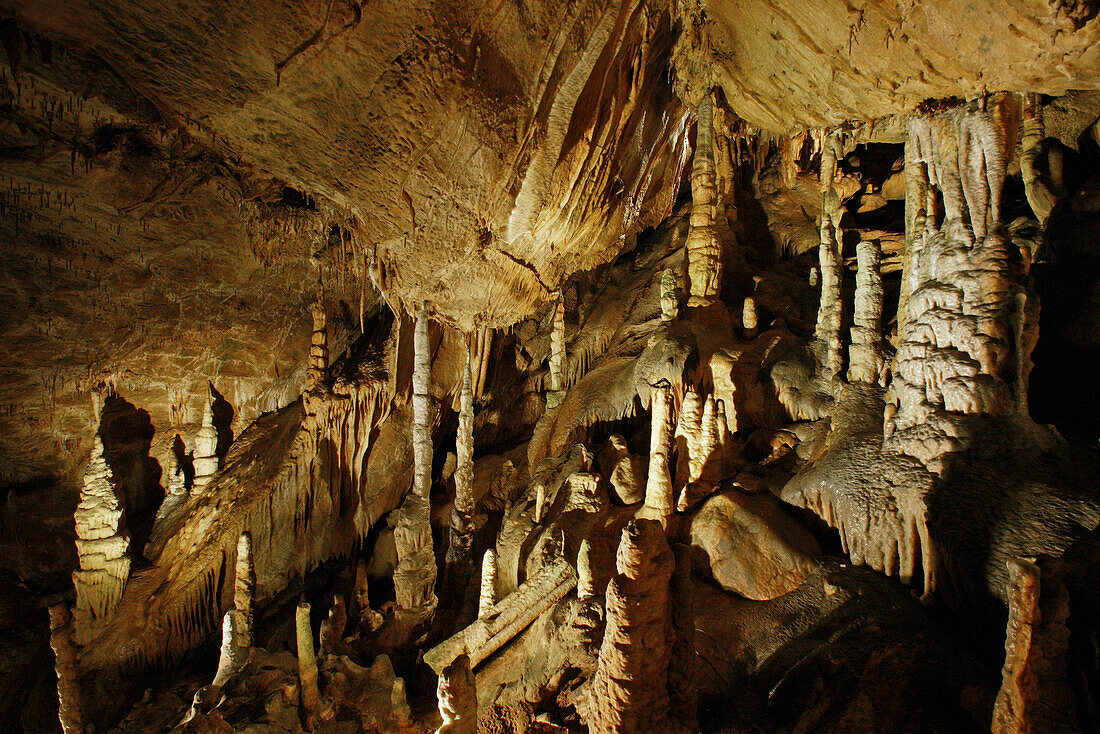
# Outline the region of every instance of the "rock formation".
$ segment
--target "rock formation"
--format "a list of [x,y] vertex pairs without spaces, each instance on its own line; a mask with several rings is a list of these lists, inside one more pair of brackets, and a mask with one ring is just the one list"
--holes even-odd
[[494,548],[490,548],[485,551],[481,566],[480,587],[478,609],[478,619],[489,617],[497,601],[496,588],[497,567],[496,562],[496,554]]
[[298,671],[300,685],[301,703],[307,728],[312,729],[320,719],[327,717],[318,687],[318,670],[310,618],[310,605],[301,602],[297,607],[295,628],[296,632]]
[[883,306],[883,285],[880,271],[881,253],[877,242],[862,240],[857,245],[857,271],[854,312],[849,353],[848,380],[881,384],[885,367],[881,333],[881,321]]
[[431,414],[429,341],[428,336],[428,315],[426,305],[421,310],[416,322],[414,337],[414,366],[412,379],[413,403],[412,437],[413,459],[413,485],[399,511],[394,531],[398,560],[394,573],[398,613],[411,624],[418,625],[428,621],[434,613],[437,603],[435,584],[437,574],[430,525],[429,493],[431,481],[431,467],[432,447],[430,430]]
[[195,492],[202,492],[213,479],[220,468],[220,459],[217,454],[218,438],[217,429],[214,424],[214,408],[215,398],[211,384],[209,399],[204,402],[201,426],[196,435],[194,443],[194,477],[193,484]]
[[474,675],[471,670],[468,655],[462,654],[442,670],[439,676],[437,690],[437,699],[442,725],[436,730],[436,734],[477,734],[477,698]]
[[560,295],[555,299],[552,311],[552,320],[550,338],[549,377],[549,388],[547,392],[547,409],[552,410],[559,406],[563,398],[565,383],[564,371],[565,367],[565,337],[564,302]]
[[641,511],[649,517],[659,519],[663,522],[671,515],[675,507],[673,486],[669,462],[669,457],[671,446],[671,423],[670,388],[666,385],[659,385],[651,388],[651,424],[650,453],[645,494],[645,503]]
[[239,614],[239,624],[240,644],[247,647],[252,645],[254,624],[253,611],[256,577],[252,554],[252,535],[247,531],[241,534],[237,542],[234,581],[234,591],[233,598],[234,608]]
[[102,440],[97,434],[93,441],[92,454],[85,470],[79,503],[74,514],[76,529],[79,570],[73,572],[73,581],[76,588],[76,602],[73,612],[74,637],[78,644],[84,644],[109,620],[121,597],[130,573],[129,537],[126,529],[124,510],[111,480],[111,473],[105,460]]
[[692,202],[691,222],[686,245],[688,259],[689,307],[706,306],[715,300],[720,290],[722,278],[722,247],[715,227],[718,210],[714,149],[713,119],[714,115],[712,95],[708,92],[703,97],[696,110],[697,120],[696,148],[693,159],[693,168],[691,176]]
[[446,557],[447,585],[450,594],[459,594],[467,585],[473,573],[473,517],[475,509],[473,453],[474,449],[473,426],[473,413],[474,393],[470,343],[467,337],[465,363],[462,382],[456,441],[456,461],[454,473],[455,499],[451,521],[450,538]]
[[217,670],[212,685],[221,688],[243,668],[248,659],[250,646],[248,636],[251,632],[246,626],[246,621],[243,614],[235,609],[226,613],[223,618],[220,654]]
[[587,723],[592,732],[675,731],[678,723],[669,720],[669,665],[673,645],[670,618],[669,583],[675,567],[675,561],[659,523],[649,520],[633,520],[624,530],[616,556],[616,575],[611,579],[606,596],[606,627],[599,655],[599,666],[591,684]]

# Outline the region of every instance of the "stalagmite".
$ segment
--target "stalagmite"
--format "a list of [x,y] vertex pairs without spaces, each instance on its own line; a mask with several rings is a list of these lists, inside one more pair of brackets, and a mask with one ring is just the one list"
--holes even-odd
[[194,477],[193,486],[196,491],[202,491],[213,479],[221,466],[217,452],[218,436],[214,421],[213,409],[215,398],[211,384],[209,400],[204,404],[203,416],[200,430],[196,433],[194,456]]
[[882,341],[880,334],[883,305],[883,285],[880,272],[881,252],[877,242],[864,240],[857,245],[857,270],[855,300],[849,359],[848,380],[880,384],[885,364]]
[[622,734],[645,731],[673,731],[669,716],[669,667],[672,645],[670,616],[669,583],[676,563],[659,523],[643,519],[635,519],[624,528],[616,556],[616,574],[610,581],[606,594],[606,627],[599,655],[597,671],[591,683],[587,723],[592,734]]
[[645,502],[640,512],[643,516],[661,520],[662,524],[673,513],[675,500],[669,465],[669,457],[671,440],[670,389],[666,382],[651,389],[651,430],[650,453]]
[[811,287],[817,288],[819,284],[820,278],[819,269],[815,266],[810,269],[808,281]]
[[94,439],[92,453],[84,475],[79,504],[74,514],[79,568],[72,573],[76,592],[76,604],[73,611],[74,635],[77,644],[86,644],[111,615],[121,597],[130,573],[129,538],[124,522],[124,510],[112,484],[101,439],[97,434]]
[[222,631],[222,640],[218,667],[212,684],[221,687],[238,672],[243,668],[248,659],[250,647],[248,642],[245,638],[245,621],[242,613],[235,609],[226,613],[223,618]]
[[594,597],[596,593],[592,565],[592,555],[591,543],[588,538],[584,538],[581,542],[578,553],[577,566],[577,598],[583,601]]
[[240,626],[239,631],[241,643],[245,646],[251,646],[253,642],[253,602],[255,583],[255,573],[252,554],[252,535],[246,531],[241,534],[238,539],[234,583],[234,608],[240,615]]
[[328,348],[327,325],[323,286],[319,278],[317,289],[316,299],[311,309],[313,328],[307,373],[307,391],[313,391],[324,381],[328,368]]
[[758,319],[755,299],[751,296],[744,298],[742,313],[743,335],[744,339],[752,339],[756,337],[758,333]]
[[484,554],[481,569],[480,592],[479,597],[478,618],[488,617],[496,603],[496,577],[497,573],[496,554],[494,548],[488,548]]
[[49,606],[50,632],[50,643],[55,656],[55,667],[59,704],[59,718],[64,734],[84,734],[85,730],[83,719],[81,693],[75,648],[72,636],[72,627],[67,604],[59,603]]
[[674,437],[677,457],[676,470],[674,476],[674,488],[679,491],[697,478],[705,457],[702,450],[702,415],[704,407],[704,401],[695,389],[689,389],[685,394],[677,419]]
[[436,734],[477,734],[477,701],[476,684],[468,655],[461,654],[440,672],[437,687],[437,703],[442,725],[436,730]]
[[296,631],[298,666],[300,686],[301,703],[306,715],[307,728],[312,729],[323,716],[322,703],[318,686],[318,673],[310,617],[310,604],[300,602],[296,611]]
[[564,397],[565,343],[564,299],[559,295],[554,306],[552,328],[550,337],[549,382],[550,386],[547,392],[547,409],[551,410],[559,406]]
[[661,274],[660,286],[661,321],[666,323],[674,321],[678,317],[680,295],[678,281],[675,271],[666,268]]
[[473,390],[472,357],[469,337],[466,341],[466,355],[460,399],[460,407],[456,440],[456,464],[454,473],[455,497],[446,562],[448,592],[454,597],[467,587],[473,570],[472,546],[473,540],[473,517],[475,506],[473,483]]
[[413,415],[412,440],[414,464],[414,479],[413,488],[398,511],[394,534],[398,560],[394,573],[397,614],[413,625],[425,623],[432,617],[438,603],[434,587],[437,575],[430,523],[429,493],[431,481],[432,448],[430,428],[431,422],[431,407],[430,384],[431,368],[428,332],[428,308],[424,303],[417,319],[414,334],[414,365],[412,378],[413,394]]
[[496,604],[491,615],[477,620],[469,626],[425,653],[424,661],[438,673],[459,655],[464,653],[469,655],[471,667],[475,667],[499,649],[535,620],[554,606],[576,586],[577,576],[573,566],[561,557],[542,567],[536,576],[527,580],[514,591]]
[[1009,613],[1005,646],[1006,653],[1002,674],[1002,685],[995,701],[991,729],[992,734],[1016,734],[1020,732],[1053,733],[1078,731],[1074,721],[1074,699],[1066,674],[1066,656],[1069,645],[1069,631],[1066,625],[1069,612],[1068,595],[1055,565],[1055,579],[1049,580],[1036,564],[1023,559],[1015,559],[1008,562],[1009,578],[1008,599]]
[[713,134],[713,96],[708,92],[699,104],[697,111],[697,134],[691,182],[692,186],[692,209],[690,217],[690,227],[686,244],[688,262],[689,294],[688,306],[695,307],[710,305],[718,296],[722,279],[721,243],[715,226],[718,212],[717,189]]
[[828,384],[838,377],[842,368],[841,338],[842,305],[841,282],[841,248],[842,240],[841,219],[844,212],[835,183],[838,161],[843,156],[844,146],[841,133],[833,132],[826,136],[822,149],[820,184],[822,195],[819,256],[821,289],[815,334],[815,346],[821,377]]
[[535,523],[541,523],[544,515],[546,498],[546,490],[545,485],[540,482],[536,486],[536,499],[533,518]]
[[356,576],[354,590],[354,598],[359,618],[358,624],[360,631],[371,633],[379,629],[384,621],[381,615],[371,607],[369,595],[369,587],[368,564],[366,559],[360,559],[356,566]]
[[344,635],[347,625],[347,613],[343,595],[335,595],[327,616],[321,625],[319,632],[319,643],[321,656],[338,655],[347,655],[351,652]]

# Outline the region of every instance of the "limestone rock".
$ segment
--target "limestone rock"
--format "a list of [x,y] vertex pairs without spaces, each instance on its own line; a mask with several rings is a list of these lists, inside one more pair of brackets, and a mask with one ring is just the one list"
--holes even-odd
[[695,563],[725,589],[753,600],[767,600],[776,598],[797,588],[816,565],[815,558],[822,551],[807,529],[782,511],[777,501],[768,494],[747,495],[736,490],[728,490],[715,495],[707,500],[692,519],[690,533]]

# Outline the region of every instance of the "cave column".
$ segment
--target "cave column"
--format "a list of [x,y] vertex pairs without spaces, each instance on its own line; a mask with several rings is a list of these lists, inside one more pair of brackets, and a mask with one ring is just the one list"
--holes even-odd
[[454,473],[455,497],[450,534],[450,539],[446,559],[448,579],[447,588],[449,594],[459,598],[467,585],[472,574],[473,515],[475,508],[475,500],[473,490],[473,409],[474,395],[471,345],[469,335],[466,339],[466,355],[460,399],[460,406],[456,439],[456,465]]
[[714,154],[713,120],[714,116],[712,93],[707,91],[697,108],[697,133],[691,180],[692,192],[692,208],[686,245],[688,266],[689,290],[688,306],[699,307],[710,305],[717,299],[720,292],[722,273],[722,249],[716,226],[718,207],[717,178]]
[[431,403],[430,388],[431,360],[428,330],[428,306],[424,303],[417,318],[414,333],[414,363],[412,379],[414,480],[412,489],[397,512],[397,521],[394,531],[398,560],[394,573],[397,614],[414,626],[428,622],[433,615],[438,603],[435,591],[437,573],[431,533],[429,495],[431,480],[432,446],[431,437]]
[[841,250],[842,240],[841,221],[843,210],[835,183],[838,163],[842,153],[842,141],[839,133],[833,132],[826,135],[822,147],[820,174],[820,184],[822,195],[820,230],[819,260],[821,288],[815,335],[815,347],[822,378],[831,383],[840,376],[843,360],[841,347],[842,297],[841,289],[842,273]]

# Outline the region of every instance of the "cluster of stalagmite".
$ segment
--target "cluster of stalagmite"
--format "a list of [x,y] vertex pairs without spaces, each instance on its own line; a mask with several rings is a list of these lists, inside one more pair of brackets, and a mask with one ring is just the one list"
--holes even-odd
[[437,704],[442,723],[435,734],[477,734],[477,699],[475,678],[472,672],[469,657],[462,653],[440,672],[437,687]]
[[214,404],[216,400],[211,385],[209,398],[204,404],[202,422],[199,430],[196,435],[193,464],[194,468],[193,488],[197,491],[204,489],[215,477],[220,467],[220,462],[217,453],[218,435],[214,420]]
[[565,360],[565,338],[564,299],[559,295],[555,301],[552,319],[552,327],[550,337],[549,378],[550,387],[547,393],[547,409],[557,408],[564,398],[565,388],[564,380]]
[[722,248],[716,225],[718,209],[717,177],[714,155],[713,119],[714,115],[712,95],[708,92],[699,104],[697,110],[697,133],[691,180],[692,192],[692,208],[686,245],[688,264],[689,294],[688,305],[692,307],[706,306],[714,302],[719,295],[722,275]]
[[460,398],[460,406],[456,439],[456,461],[454,474],[455,498],[446,560],[447,574],[447,588],[456,594],[466,587],[472,574],[473,517],[475,506],[473,483],[473,407],[474,397],[470,342],[466,340],[466,356]]
[[675,432],[675,445],[678,457],[674,484],[675,490],[681,492],[689,486],[702,481],[714,483],[721,479],[724,467],[725,423],[720,417],[724,410],[720,408],[722,402],[709,395],[704,399],[694,389],[689,389],[685,394],[677,420]]
[[[884,432],[890,447],[921,460],[932,472],[940,473],[946,455],[962,450],[967,444],[964,416],[1011,413],[1023,397],[1015,376],[1027,362],[1038,320],[1021,281],[1026,265],[999,222],[1001,193],[1018,109],[1013,98],[1002,95],[951,111],[912,118],[906,152],[915,178],[908,193],[913,231],[907,253],[905,314],[900,320],[900,342],[888,390]],[[936,225],[936,190],[942,194],[944,220]],[[1023,310],[1017,307],[1017,293],[1025,296]]]
[[414,336],[414,362],[412,380],[413,410],[412,442],[414,465],[414,480],[412,489],[397,512],[397,521],[394,531],[398,560],[394,573],[397,613],[408,622],[417,624],[429,621],[439,603],[434,589],[437,575],[430,523],[430,509],[429,498],[432,459],[430,378],[431,372],[427,306],[423,305],[416,321]]
[[596,672],[591,682],[587,715],[589,730],[595,734],[621,734],[644,731],[679,731],[679,725],[670,719],[669,682],[669,666],[674,642],[670,617],[669,584],[676,564],[660,523],[644,519],[635,519],[624,528],[616,557],[616,574],[609,582],[606,593],[606,625]]
[[49,607],[50,633],[50,643],[54,652],[59,704],[59,718],[64,734],[85,734],[82,709],[81,690],[78,675],[76,650],[72,635],[72,627],[68,607],[62,602]]
[[1069,647],[1069,631],[1066,624],[1069,613],[1068,594],[1055,564],[1053,578],[1048,578],[1035,563],[1022,559],[1008,561],[1009,578],[1008,599],[1009,613],[1005,646],[1006,653],[1002,674],[1002,684],[995,702],[991,728],[992,734],[1016,734],[1020,732],[1068,733],[1075,731],[1073,694],[1066,677],[1066,654]]
[[671,516],[675,508],[675,498],[669,463],[671,448],[671,390],[667,384],[663,383],[651,388],[651,435],[649,463],[643,511],[644,516],[665,521]]
[[129,577],[131,562],[129,551],[130,540],[124,524],[124,510],[112,484],[101,439],[97,434],[94,439],[92,453],[84,475],[79,503],[74,513],[79,569],[73,572],[73,579],[76,590],[76,605],[73,612],[76,642],[84,645],[94,636],[96,629],[106,621],[117,606]]
[[884,376],[885,362],[881,326],[884,292],[880,269],[881,261],[881,252],[878,242],[863,240],[857,244],[857,271],[853,321],[849,351],[848,381],[881,384]]
[[307,372],[307,390],[312,391],[322,383],[327,373],[328,365],[328,351],[327,320],[325,307],[323,287],[319,280],[316,298],[311,310],[313,330]]

